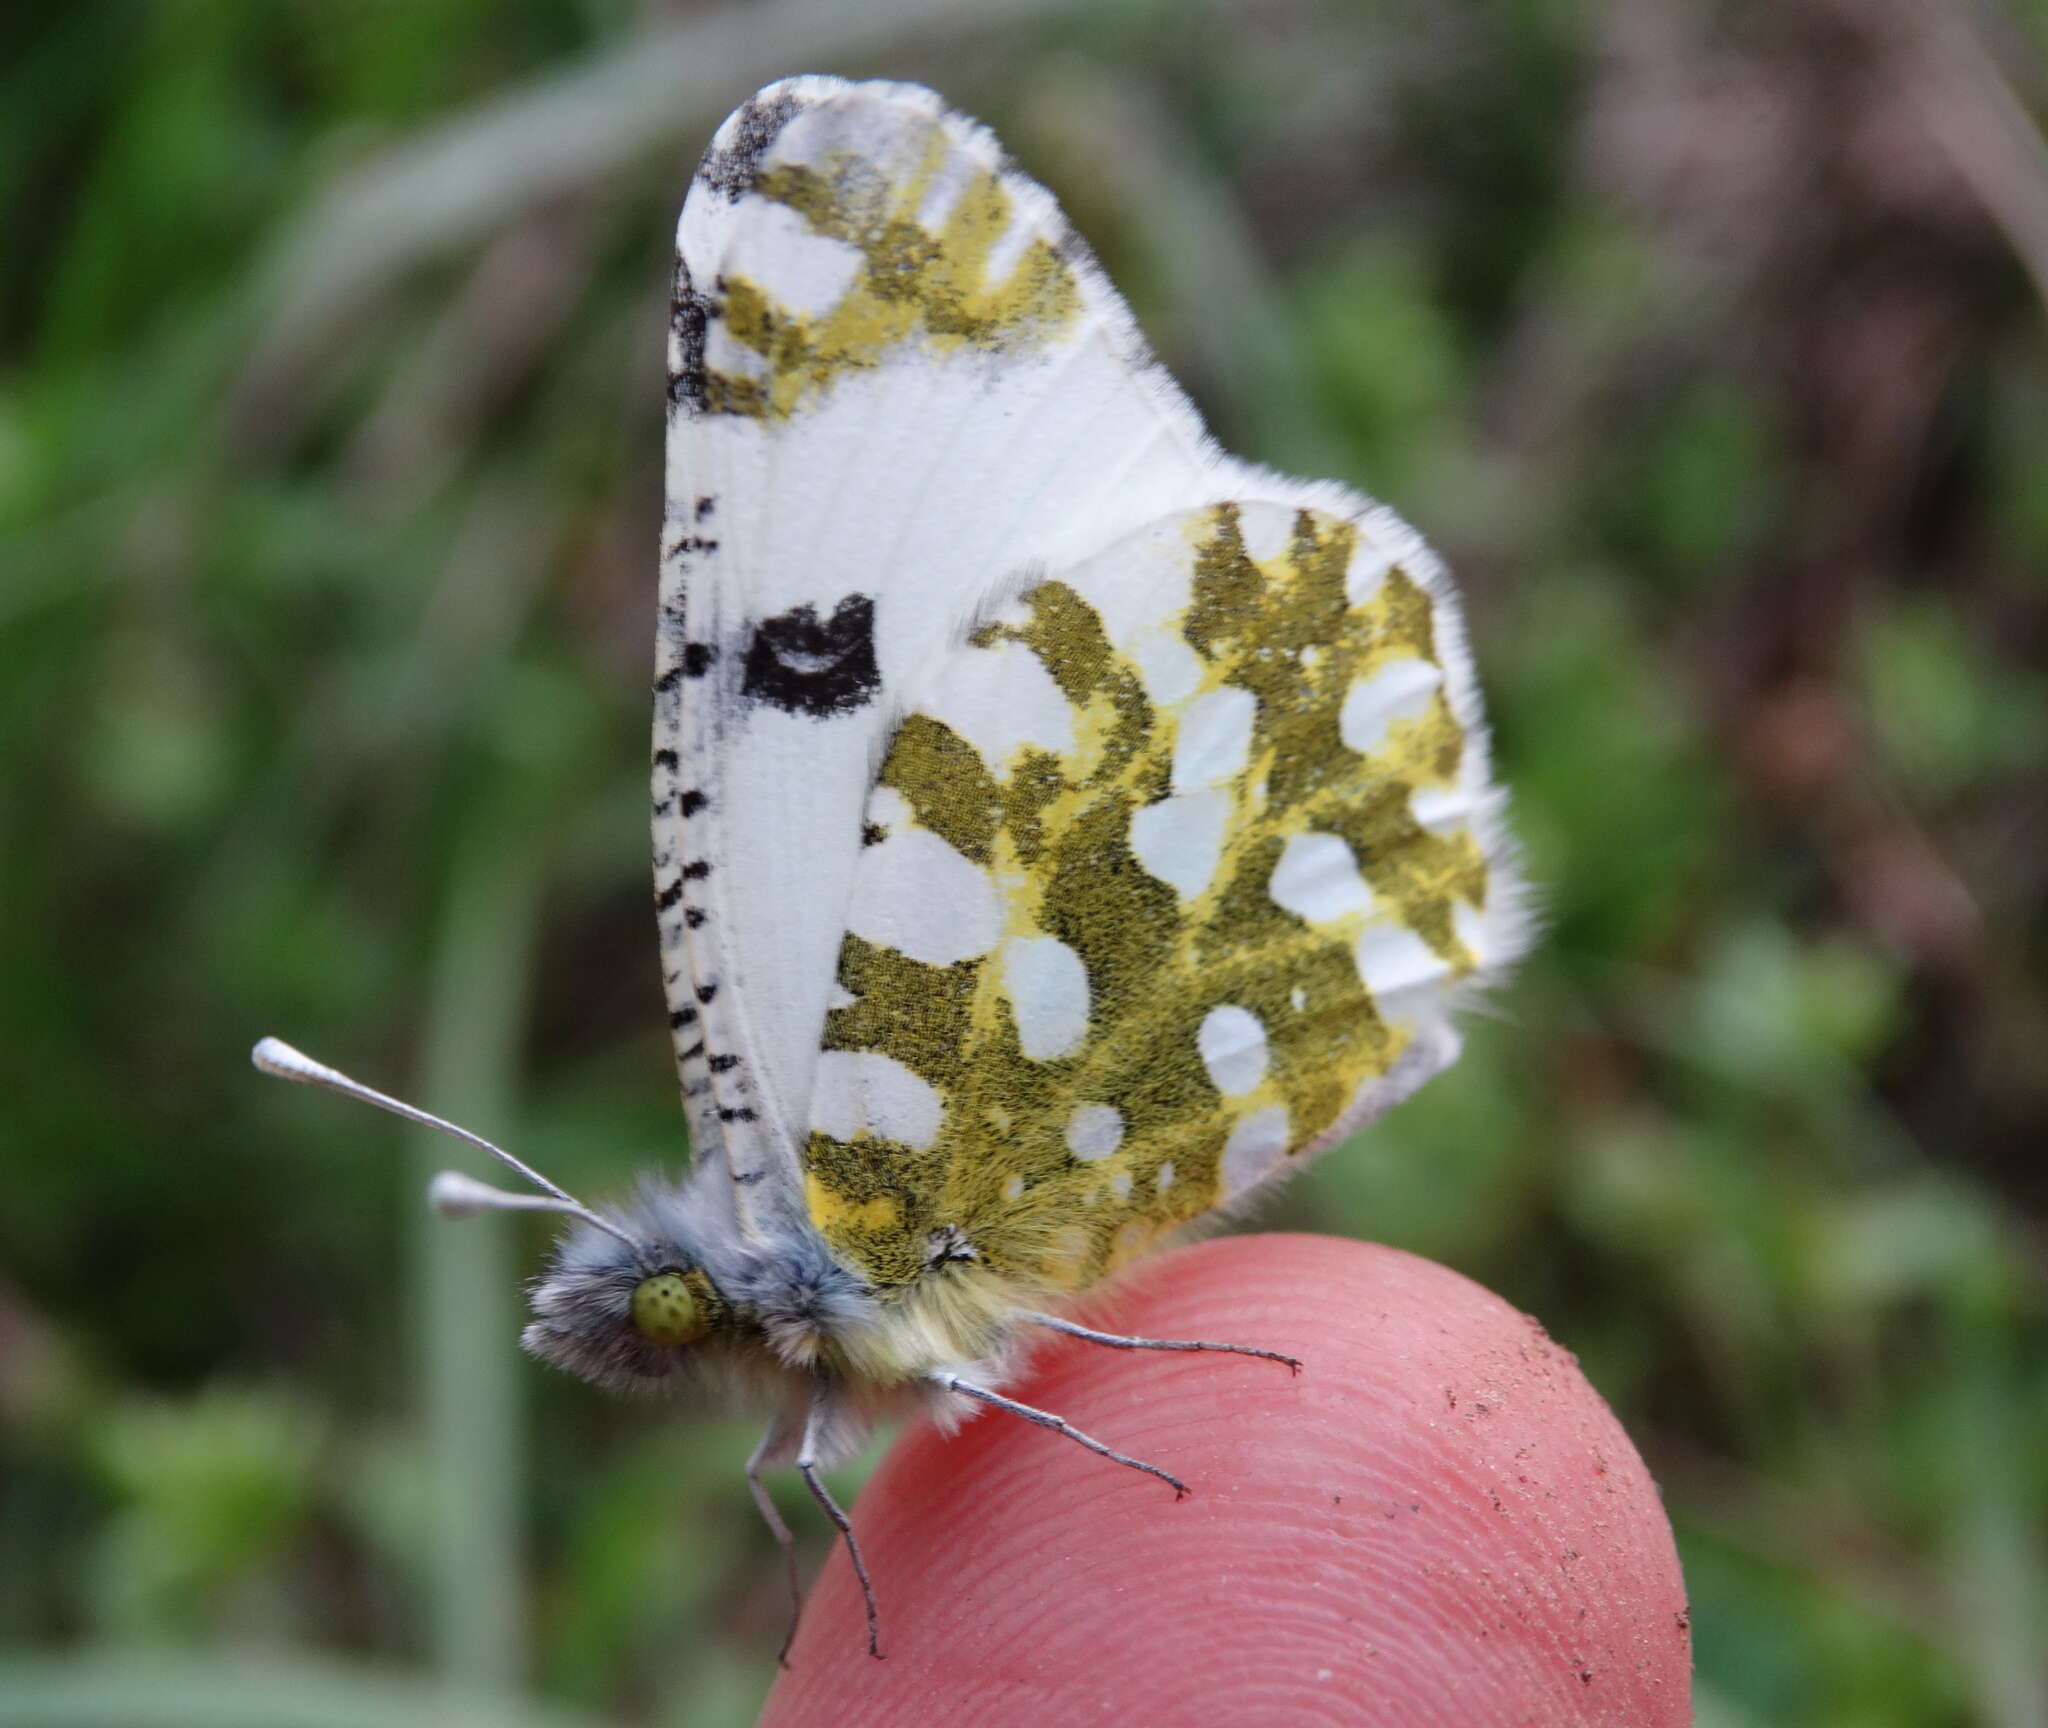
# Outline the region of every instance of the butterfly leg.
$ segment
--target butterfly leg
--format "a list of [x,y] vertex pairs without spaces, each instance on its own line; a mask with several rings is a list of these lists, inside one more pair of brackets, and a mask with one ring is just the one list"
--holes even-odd
[[796,1467],[811,1494],[836,1527],[845,1543],[863,1594],[867,1625],[868,1651],[871,1657],[880,1659],[879,1620],[876,1599],[862,1552],[847,1514],[839,1505],[822,1479],[817,1467],[818,1435],[826,1403],[826,1394],[821,1390],[813,1398],[796,1461]]
[[800,1620],[803,1603],[794,1539],[762,1478],[763,1469],[772,1458],[786,1455],[787,1428],[779,1417],[764,1433],[746,1464],[745,1473],[750,1492],[761,1515],[782,1551],[791,1606],[786,1634],[778,1654],[778,1662],[784,1666]]
[[1156,1477],[1174,1488],[1177,1498],[1183,1498],[1190,1492],[1182,1481],[1159,1467],[1122,1453],[1080,1431],[1056,1415],[1008,1398],[992,1390],[943,1373],[932,1377],[934,1384],[1001,1409],[1059,1433],[1101,1456]]
[[1030,1313],[1022,1317],[1029,1322],[1078,1339],[1117,1349],[1193,1352],[1218,1352],[1240,1354],[1282,1363],[1297,1375],[1303,1366],[1300,1360],[1279,1352],[1257,1347],[1205,1341],[1161,1340],[1118,1335],[1087,1328],[1048,1314]]

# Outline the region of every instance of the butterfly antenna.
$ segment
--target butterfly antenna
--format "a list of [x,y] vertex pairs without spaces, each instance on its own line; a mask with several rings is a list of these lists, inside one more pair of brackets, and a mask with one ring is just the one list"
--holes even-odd
[[265,1037],[254,1048],[250,1057],[257,1070],[281,1079],[324,1088],[449,1135],[492,1156],[542,1192],[533,1196],[507,1192],[453,1171],[440,1172],[429,1185],[429,1201],[446,1216],[469,1216],[484,1210],[548,1211],[574,1217],[604,1231],[637,1251],[642,1244],[518,1158],[472,1132],[380,1092],[310,1058],[277,1038]]

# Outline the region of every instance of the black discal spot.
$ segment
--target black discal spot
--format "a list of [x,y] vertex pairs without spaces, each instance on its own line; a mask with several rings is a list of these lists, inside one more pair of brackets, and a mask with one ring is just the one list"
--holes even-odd
[[689,928],[694,929],[701,927],[706,920],[706,913],[700,909],[691,907],[685,908],[684,915],[686,924]]
[[714,645],[703,643],[690,643],[685,646],[682,665],[683,674],[692,678],[703,677],[715,662],[718,652]]
[[677,881],[670,884],[659,892],[656,899],[657,911],[665,912],[675,905],[682,897],[683,889],[681,882]]
[[840,600],[829,619],[821,621],[813,607],[805,604],[758,624],[747,650],[742,691],[745,696],[798,713],[822,717],[854,711],[872,700],[880,682],[873,641],[874,604],[867,594],[850,594]]
[[713,1000],[716,994],[718,987],[716,981],[697,986],[695,992],[699,1004],[707,1004]]
[[802,106],[796,95],[785,91],[766,101],[757,96],[746,103],[731,120],[730,144],[709,146],[699,163],[696,178],[702,184],[725,195],[729,202],[735,202],[755,185],[759,175],[761,161],[780,133]]
[[678,1029],[694,1023],[698,1017],[695,1008],[686,1007],[672,1012],[670,1016],[670,1024],[672,1028]]
[[713,1072],[726,1072],[738,1065],[739,1058],[736,1054],[722,1053],[711,1057],[709,1065]]
[[863,822],[861,836],[862,846],[871,846],[879,844],[887,838],[887,831],[880,825],[873,822]]
[[679,807],[681,816],[689,817],[702,810],[707,802],[706,795],[700,791],[692,789],[684,791],[681,795]]
[[701,880],[709,876],[711,867],[707,860],[696,860],[685,865],[681,875],[687,880]]
[[694,509],[696,520],[701,523],[709,519],[715,508],[715,498],[709,494],[696,499]]
[[718,1111],[719,1120],[723,1122],[752,1122],[756,1120],[756,1114],[753,1109],[746,1107],[723,1107]]
[[683,677],[683,669],[679,665],[663,673],[655,682],[654,688],[657,694],[670,693],[678,687]]
[[678,1053],[678,1061],[689,1061],[704,1056],[706,1048],[704,1042],[700,1039]]
[[654,767],[673,772],[679,767],[679,757],[677,752],[670,748],[664,748],[654,752],[652,760]]

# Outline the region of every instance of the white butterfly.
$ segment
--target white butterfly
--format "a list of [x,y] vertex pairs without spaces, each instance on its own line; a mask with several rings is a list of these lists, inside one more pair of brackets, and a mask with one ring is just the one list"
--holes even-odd
[[[765,1464],[790,1460],[848,1540],[879,1652],[873,1592],[849,1523],[818,1476],[885,1419],[921,1407],[948,1421],[983,1403],[1029,1418],[1183,1490],[1178,1480],[1000,1392],[1020,1339],[1037,1327],[1126,1348],[1272,1351],[1092,1333],[1047,1311],[1131,1257],[1356,1130],[1457,1057],[1451,1014],[1523,952],[1530,930],[1451,583],[1425,545],[1392,514],[1336,486],[1275,476],[1218,450],[1047,193],[1005,161],[994,138],[919,87],[800,77],[765,88],[720,127],[684,206],[677,241],[653,759],[655,885],[667,997],[693,1142],[691,1172],[600,1214],[489,1146],[541,1192],[513,1196],[450,1174],[434,1190],[444,1210],[518,1205],[576,1217],[533,1296],[528,1350],[606,1386],[733,1382],[774,1413],[748,1478],[785,1551],[790,1538],[758,1478]],[[258,1064],[443,1125],[266,1040]]]

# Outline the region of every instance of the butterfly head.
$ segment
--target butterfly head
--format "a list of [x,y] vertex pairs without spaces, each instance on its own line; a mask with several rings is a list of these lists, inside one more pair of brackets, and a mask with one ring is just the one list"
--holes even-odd
[[522,1335],[523,1347],[543,1361],[613,1390],[654,1390],[728,1359],[745,1326],[726,1290],[709,1269],[702,1210],[693,1201],[692,1186],[649,1183],[634,1203],[608,1215],[594,1214],[571,1226],[559,1241],[548,1270],[531,1285],[531,1318]]

